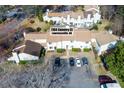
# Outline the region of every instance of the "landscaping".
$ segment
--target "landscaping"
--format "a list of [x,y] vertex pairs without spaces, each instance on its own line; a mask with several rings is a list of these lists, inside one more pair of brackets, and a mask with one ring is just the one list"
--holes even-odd
[[81,52],[81,49],[79,48],[72,48],[72,51],[75,52]]
[[27,61],[20,61],[19,64],[27,64]]
[[91,51],[91,48],[84,48],[83,50],[84,52],[88,52]]
[[58,52],[56,53],[61,53],[65,52],[65,49],[59,48],[55,50]]
[[48,31],[53,24],[53,21],[48,22],[44,21],[46,22],[42,21],[41,21],[37,18],[39,17],[35,17],[35,18],[26,19],[22,21],[21,26],[27,28],[31,28],[38,32],[44,32]]

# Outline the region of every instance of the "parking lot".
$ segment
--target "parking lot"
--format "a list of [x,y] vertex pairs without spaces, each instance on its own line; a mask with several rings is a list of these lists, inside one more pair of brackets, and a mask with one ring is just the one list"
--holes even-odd
[[[63,61],[65,62],[67,66],[66,67],[67,69],[65,70],[69,70],[66,72],[69,72],[68,77],[69,78],[67,82],[61,87],[72,88],[99,88],[100,86],[99,87],[98,77],[97,75],[94,67],[95,67],[93,63],[94,63],[95,60],[93,54],[92,56],[92,52],[86,53],[81,52],[76,54],[70,53],[69,51],[69,56],[65,58],[63,57],[59,57],[63,59],[63,58],[67,60]],[[69,59],[69,57],[77,58],[78,57],[80,59],[81,63],[82,66],[81,67],[77,67],[76,64],[74,66],[70,66]],[[81,59],[82,57],[86,57],[88,60],[88,65],[85,64],[84,66],[82,63],[83,63]]]
[[79,67],[73,66],[75,67],[70,67],[71,72],[70,75],[70,80],[66,87],[71,88],[98,88],[99,87],[99,83],[96,75],[92,70],[90,67],[91,66],[86,65],[85,66]]

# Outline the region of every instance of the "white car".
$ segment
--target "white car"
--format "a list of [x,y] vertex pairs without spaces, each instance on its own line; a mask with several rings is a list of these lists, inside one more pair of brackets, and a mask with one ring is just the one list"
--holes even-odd
[[74,59],[76,60],[76,65],[77,67],[81,67],[81,62],[79,58]]
[[121,86],[117,83],[104,83],[106,84],[101,84],[100,87],[103,88],[121,88]]

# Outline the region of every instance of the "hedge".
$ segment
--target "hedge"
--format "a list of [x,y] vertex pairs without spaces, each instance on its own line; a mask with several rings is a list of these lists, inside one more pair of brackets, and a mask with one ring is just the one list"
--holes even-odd
[[27,61],[20,61],[19,64],[27,64]]
[[55,50],[58,52],[56,53],[62,53],[66,50],[65,49],[59,48]]
[[88,52],[91,51],[91,48],[84,48],[83,50],[84,52]]
[[81,49],[79,48],[72,48],[72,51],[75,52],[81,52]]

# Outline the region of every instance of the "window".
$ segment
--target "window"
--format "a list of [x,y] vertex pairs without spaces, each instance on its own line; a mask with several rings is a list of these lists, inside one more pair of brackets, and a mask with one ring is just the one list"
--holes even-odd
[[56,47],[53,48],[56,49]]
[[90,42],[86,41],[86,45],[87,44]]
[[49,47],[49,49],[52,49],[54,47]]
[[50,41],[49,44],[52,44]]
[[72,39],[70,42],[73,43]]

